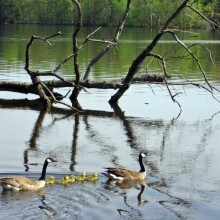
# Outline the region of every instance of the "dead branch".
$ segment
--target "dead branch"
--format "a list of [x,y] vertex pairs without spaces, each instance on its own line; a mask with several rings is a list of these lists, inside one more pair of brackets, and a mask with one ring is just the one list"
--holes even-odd
[[[52,72],[54,72],[54,73],[58,71],[63,65],[76,55],[76,53],[80,52],[79,51],[84,45],[86,43],[89,41],[91,35],[95,34],[100,28],[100,27],[98,28],[88,35],[84,41],[79,47],[78,45],[78,50],[69,55],[59,64],[54,68]],[[76,86],[75,84],[74,86]]]
[[[38,92],[36,88],[32,83],[16,82],[0,81],[0,91],[7,91],[20,93],[25,94],[34,94],[38,95]],[[123,83],[124,78],[118,80],[102,81],[98,82],[94,81],[86,80],[81,81],[78,87],[85,88],[106,89],[117,89],[121,87]],[[51,80],[53,81],[44,81],[43,83],[50,91],[55,88],[64,88],[68,87],[72,88],[72,85],[75,84],[75,81],[69,81],[65,80],[63,81],[55,80]],[[144,75],[142,76],[133,78],[132,81],[133,84],[138,83],[152,82],[159,83],[163,82],[164,78],[164,77],[160,75]],[[62,94],[56,93],[55,95],[54,91],[52,94],[59,100],[65,98],[65,96],[60,95]]]
[[203,68],[199,60],[193,52],[180,40],[179,39],[175,33],[173,31],[169,30],[165,30],[164,33],[170,33],[179,44],[189,53],[196,62],[203,76],[205,81],[212,91],[212,89],[213,89],[208,80],[205,72],[203,69]]
[[[62,102],[57,100],[54,95],[52,91],[41,81],[40,76],[54,76],[59,79],[63,81],[67,81],[65,79],[54,72],[52,71],[38,72],[40,71],[34,71],[30,69],[30,63],[29,65],[30,57],[30,48],[34,40],[42,40],[49,44],[51,46],[50,42],[47,40],[56,36],[61,35],[62,35],[61,31],[50,36],[43,38],[45,37],[36,36],[32,36],[26,48],[26,58],[25,69],[30,76],[34,87],[36,89],[32,89],[31,87],[31,92],[35,92],[34,93],[39,95],[41,99],[45,101],[45,102],[48,107],[51,106],[51,98],[55,103],[59,103],[58,102],[69,107],[74,110],[76,110],[76,109]],[[70,83],[73,87],[74,85],[74,84],[70,82],[67,83]],[[22,90],[23,92],[27,92],[27,90]]]
[[35,39],[45,41],[47,43],[51,46],[50,41],[49,43],[48,39],[55,37],[59,35],[63,35],[60,31],[52,35],[45,38],[38,36],[33,35],[30,40],[28,44],[27,43],[26,52],[26,56],[25,69],[27,72],[31,70],[29,70],[30,52],[30,46],[31,46]]
[[[91,39],[87,38],[85,42],[90,41],[102,43],[107,43],[107,45],[104,49],[100,51],[98,55],[91,60],[88,66],[84,75],[83,80],[87,80],[91,71],[93,67],[112,47],[115,47],[117,50],[116,46],[118,42],[127,18],[130,7],[131,0],[127,0],[127,5],[122,17],[122,18],[118,25],[116,30],[115,35],[112,41],[102,40],[95,39]],[[76,88],[75,88],[71,96],[70,95],[70,99],[77,99],[78,96],[80,92],[80,89]]]
[[206,21],[209,23],[215,28],[218,27],[216,28],[220,28],[220,24],[219,26],[218,24],[214,22],[209,19],[199,11],[191,5],[187,4],[186,6],[196,13]]
[[[211,23],[211,24],[215,24],[216,23],[212,22],[203,15],[197,10],[190,5],[188,5],[189,0],[184,0],[176,10],[165,23],[162,29],[161,30],[155,37],[145,50],[142,51],[139,55],[133,62],[122,85],[118,90],[111,98],[108,103],[113,103],[117,102],[129,87],[133,77],[138,71],[145,58],[153,55],[154,57],[158,59],[162,62],[162,66],[165,76],[165,77],[164,81],[167,88],[172,99],[179,105],[180,109],[182,109],[180,105],[175,99],[176,94],[174,95],[173,96],[169,88],[166,75],[166,66],[165,59],[162,57],[158,55],[152,54],[152,51],[157,44],[165,33],[169,33],[173,35],[174,39],[179,43],[196,62],[203,76],[205,82],[208,86],[212,95],[213,95],[213,91],[211,90],[215,89],[216,90],[209,82],[198,57],[189,49],[195,45],[186,46],[181,40],[180,41],[174,31],[169,30],[168,28],[170,24],[182,11],[184,9],[187,7],[191,8],[191,9],[202,17],[207,21]],[[209,52],[209,56],[212,62],[213,63],[214,63],[211,55],[211,52],[203,45],[204,48]]]
[[76,78],[76,84],[78,84],[80,80],[80,75],[78,63],[78,52],[79,50],[77,40],[78,34],[82,26],[82,15],[83,15],[80,3],[76,0],[72,0],[72,1],[75,5],[77,8],[78,13],[78,17],[77,26],[75,31],[72,36],[73,44],[73,53],[74,63],[74,67]]
[[92,39],[92,41],[104,43],[107,43],[107,46],[101,51],[100,52],[96,57],[92,59],[88,66],[84,76],[83,79],[84,80],[88,79],[90,73],[92,68],[111,48],[116,46],[119,40],[119,38],[121,34],[125,24],[127,18],[129,13],[131,0],[128,0],[127,3],[127,5],[122,17],[122,18],[118,25],[116,30],[115,35],[112,41],[111,41]]
[[55,103],[59,103],[66,106],[75,111],[79,112],[79,110],[61,101],[57,100],[53,94],[50,90],[49,88],[48,90],[48,88],[45,84],[41,82],[40,84],[44,87],[51,96],[53,100]]
[[192,44],[187,47],[190,48],[198,45],[202,47],[209,53],[209,57],[214,67],[216,67],[212,57],[211,51],[203,44],[199,43],[194,43],[196,44]]
[[118,101],[128,88],[129,88],[130,84],[131,81],[133,77],[138,71],[141,65],[144,60],[151,52],[157,44],[160,39],[163,35],[165,30],[167,29],[170,24],[176,17],[186,6],[186,5],[189,1],[190,0],[185,0],[176,10],[170,17],[166,22],[164,26],[161,31],[157,34],[150,44],[148,45],[146,49],[142,51],[139,55],[133,62],[129,70],[125,79],[122,87],[110,98],[109,102],[112,103],[118,102]]
[[167,72],[166,62],[164,58],[164,57],[161,56],[157,54],[149,53],[149,56],[152,56],[161,61],[162,66],[164,74],[164,80],[166,87],[173,102],[178,104],[179,108],[180,108],[180,112],[182,111],[180,103],[175,99],[175,96],[179,93],[177,93],[173,95],[169,87],[169,85],[167,79],[169,74]]

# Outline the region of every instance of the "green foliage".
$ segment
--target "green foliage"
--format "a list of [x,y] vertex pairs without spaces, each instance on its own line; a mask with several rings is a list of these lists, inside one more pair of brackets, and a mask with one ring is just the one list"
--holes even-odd
[[[78,14],[76,8],[71,0],[0,0],[0,22],[7,23],[21,22],[22,23],[36,23],[59,24],[76,24]],[[131,8],[128,19],[126,24],[130,26],[137,26],[158,27],[164,24],[167,19],[176,9],[183,0],[133,0],[131,3]],[[83,11],[83,25],[105,25],[112,26],[117,25],[126,7],[127,0],[79,0]],[[206,15],[208,18],[213,19],[218,22],[220,11],[220,0],[195,0],[193,6]],[[206,25],[204,21],[195,13],[190,10],[185,9],[181,15],[174,21],[173,26],[190,27],[205,27]]]
[[71,0],[4,0],[0,2],[0,14],[1,22],[13,23],[17,22],[26,23],[50,23],[54,24],[58,23],[60,24],[73,22],[72,21],[73,5]]
[[5,22],[14,23],[19,18],[21,9],[18,4],[19,1],[13,0],[3,0],[1,1],[0,2],[0,20],[1,22]]

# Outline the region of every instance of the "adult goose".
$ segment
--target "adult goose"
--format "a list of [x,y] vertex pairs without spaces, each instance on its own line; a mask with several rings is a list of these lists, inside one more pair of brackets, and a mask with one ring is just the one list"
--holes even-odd
[[143,164],[143,157],[145,157],[145,154],[140,152],[139,157],[140,170],[139,172],[132,170],[124,168],[116,168],[108,167],[110,168],[105,168],[106,170],[103,174],[109,178],[111,180],[116,180],[120,181],[129,180],[142,180],[146,178],[146,173],[145,168]]
[[47,169],[48,164],[54,162],[58,162],[49,156],[45,161],[43,167],[41,177],[40,176],[39,180],[35,181],[29,178],[27,178],[23,176],[9,176],[1,178],[0,179],[0,183],[3,189],[8,190],[18,191],[31,190],[37,190],[45,186],[46,169]]

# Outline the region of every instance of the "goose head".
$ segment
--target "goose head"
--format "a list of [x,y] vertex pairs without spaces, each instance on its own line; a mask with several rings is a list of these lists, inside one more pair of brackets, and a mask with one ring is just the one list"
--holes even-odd
[[46,158],[45,162],[47,162],[47,164],[55,162],[59,162],[51,157],[47,157],[49,158]]

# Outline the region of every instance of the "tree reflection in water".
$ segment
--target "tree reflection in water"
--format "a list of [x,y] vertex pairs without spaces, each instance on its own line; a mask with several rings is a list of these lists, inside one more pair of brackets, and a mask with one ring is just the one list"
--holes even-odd
[[[166,195],[169,201],[162,199],[158,201],[159,205],[164,207],[178,217],[187,217],[180,214],[181,211],[175,207],[179,206],[183,209],[188,210],[192,206],[191,202],[180,196],[176,196],[170,191],[174,180],[168,176],[161,176],[161,168],[159,163],[163,163],[166,159],[167,155],[167,147],[170,139],[173,135],[173,132],[176,131],[175,135],[181,137],[183,132],[181,129],[182,123],[179,128],[178,120],[174,119],[168,122],[164,122],[163,120],[137,120],[131,117],[126,117],[124,113],[117,104],[112,105],[113,112],[90,110],[83,110],[76,114],[69,110],[58,108],[52,108],[49,113],[40,105],[37,100],[30,101],[24,100],[13,100],[12,102],[4,100],[0,100],[0,103],[3,104],[4,108],[16,108],[21,107],[25,109],[29,109],[36,110],[40,112],[36,121],[33,125],[33,128],[31,136],[28,142],[28,146],[24,151],[24,162],[25,170],[28,171],[30,166],[35,164],[29,162],[29,156],[30,152],[39,152],[38,142],[40,137],[55,126],[60,121],[70,118],[74,118],[70,151],[70,155],[65,155],[70,157],[69,168],[71,172],[75,171],[77,150],[79,147],[79,139],[81,136],[80,129],[80,125],[83,124],[91,142],[96,142],[103,154],[108,154],[112,164],[118,166],[120,158],[116,152],[112,150],[114,146],[111,146],[93,126],[94,120],[101,118],[116,119],[119,124],[132,153],[136,156],[138,152],[142,151],[146,152],[147,160],[147,166],[149,178],[148,187],[164,195]],[[193,129],[200,129],[200,133],[197,133],[197,143],[194,151],[190,152],[190,167],[184,169],[192,169],[197,165],[196,163],[204,154],[206,145],[212,134],[212,121],[220,112],[216,112],[211,118],[201,122],[197,121],[192,125]],[[140,214],[136,208],[129,204],[126,192],[130,189],[138,189],[137,194],[137,198],[139,206],[148,204],[146,198],[142,198],[142,196],[146,190],[146,183],[117,182],[114,186],[109,183],[104,183],[104,188],[108,191],[118,194],[123,197],[124,203],[129,208],[138,215]],[[137,127],[145,131],[148,138],[154,135],[154,140],[158,141],[157,146],[159,142],[159,147],[157,153],[155,149],[151,150],[149,146],[140,145],[140,134],[138,134]],[[56,116],[45,128],[44,122],[49,114],[56,114]],[[130,215],[129,212],[123,209],[118,209],[118,213],[121,215]],[[59,152],[54,151],[52,156],[59,157]],[[46,210],[47,206],[44,199],[42,209]],[[210,162],[208,157],[205,157],[207,167],[210,163]],[[159,156],[152,159],[152,154],[156,154]],[[203,122],[202,129],[199,128]],[[187,162],[183,165],[187,167]],[[148,145],[147,140],[144,144]],[[154,159],[158,157],[158,161]]]

